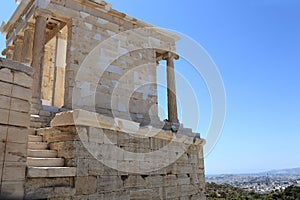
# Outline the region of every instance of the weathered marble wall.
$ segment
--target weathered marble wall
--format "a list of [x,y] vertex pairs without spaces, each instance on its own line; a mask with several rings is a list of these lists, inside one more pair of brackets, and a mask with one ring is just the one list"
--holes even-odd
[[24,192],[24,190],[27,150],[27,139],[29,132],[28,128],[30,123],[30,117],[29,117],[31,93],[32,81],[32,69],[29,67],[13,61],[0,58],[0,134],[0,199],[22,199]]
[[[142,25],[137,25],[137,21],[127,16],[119,17],[108,5],[103,9],[96,9],[88,4],[82,4],[76,1],[53,1],[47,8],[57,16],[71,18],[68,22],[68,29],[67,62],[65,82],[65,95],[64,106],[70,109],[75,107],[99,112],[107,115],[129,119],[145,124],[149,124],[151,119],[157,117],[156,58],[155,50],[147,47],[152,46],[158,49],[163,49],[171,51],[175,51],[175,42],[172,38],[154,31],[142,31],[139,33],[132,33],[123,35],[115,39],[107,40],[115,35],[125,31],[143,27]],[[99,48],[94,56],[88,57],[92,50],[100,44],[107,43]],[[93,65],[83,66],[85,59],[93,59]],[[105,66],[106,61],[110,61],[109,65]],[[86,73],[78,73],[81,69]],[[123,54],[119,57],[116,57],[119,53]]]
[[46,105],[51,106],[52,104],[53,93],[54,79],[55,74],[54,73],[55,63],[56,55],[55,57],[56,49],[56,37],[53,37],[45,46],[44,61],[43,70],[42,81],[41,98],[43,102],[43,105]]
[[67,43],[66,38],[66,32],[67,27],[60,31],[63,32],[57,34],[58,36],[53,37],[45,46],[44,60],[42,81],[41,96],[44,105],[53,106],[60,108],[64,105],[64,91],[65,79],[66,57],[66,47]]

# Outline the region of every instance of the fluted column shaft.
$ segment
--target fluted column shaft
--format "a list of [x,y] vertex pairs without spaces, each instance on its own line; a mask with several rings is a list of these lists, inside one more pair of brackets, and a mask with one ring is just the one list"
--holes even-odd
[[22,60],[22,55],[23,41],[23,37],[18,35],[17,35],[16,39],[14,41],[14,45],[13,60],[19,62],[23,61]]
[[24,32],[24,43],[22,51],[22,62],[27,64],[31,64],[32,60],[33,45],[34,35],[34,24],[29,22]]
[[168,107],[168,121],[172,123],[179,123],[177,109],[176,91],[175,80],[174,62],[174,58],[178,60],[178,56],[177,55],[170,52],[169,52],[165,58],[165,59],[167,62],[167,89]]
[[34,33],[33,45],[32,60],[31,66],[34,68],[33,81],[32,93],[32,97],[36,99],[40,99],[41,95],[42,77],[43,73],[44,53],[46,34],[46,33],[47,16],[41,15],[37,15],[36,17]]

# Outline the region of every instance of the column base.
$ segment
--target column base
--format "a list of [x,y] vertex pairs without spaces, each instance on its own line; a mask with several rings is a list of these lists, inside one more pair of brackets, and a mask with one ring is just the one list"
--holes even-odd
[[163,129],[166,130],[171,130],[173,132],[177,132],[178,131],[180,127],[180,123],[165,121],[164,120],[165,123]]

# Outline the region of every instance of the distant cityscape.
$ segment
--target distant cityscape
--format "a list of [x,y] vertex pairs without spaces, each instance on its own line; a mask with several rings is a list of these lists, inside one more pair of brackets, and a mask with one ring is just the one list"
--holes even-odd
[[282,191],[289,186],[293,185],[300,187],[300,168],[295,168],[291,169],[275,170],[261,173],[251,174],[234,174],[212,175],[206,175],[206,182],[213,182],[219,184],[228,184],[248,191],[252,191],[264,194],[273,191],[277,190]]

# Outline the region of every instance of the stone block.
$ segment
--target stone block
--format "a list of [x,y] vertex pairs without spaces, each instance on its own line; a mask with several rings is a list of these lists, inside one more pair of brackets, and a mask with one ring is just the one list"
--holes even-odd
[[149,200],[153,199],[153,197],[154,191],[151,189],[142,189],[140,190],[131,190],[130,193],[130,200]]
[[76,191],[75,188],[62,186],[56,186],[52,187],[45,187],[37,188],[36,190],[32,191],[26,191],[25,195],[25,199],[57,199],[61,200],[61,198],[69,200],[70,198],[70,197],[74,196]]
[[95,200],[93,199],[97,200],[95,199],[99,200],[97,199],[101,200],[100,199],[98,195],[96,195],[97,198],[96,199],[92,197],[95,197],[91,195],[77,195],[73,197],[72,196],[72,200]]
[[168,176],[164,176],[163,179],[163,186],[176,186],[177,184],[177,177],[174,175],[166,175]]
[[8,82],[11,83],[13,79],[13,75],[10,69],[6,68],[2,68],[1,70],[0,68],[0,81]]
[[142,153],[137,153],[128,152],[124,153],[124,161],[144,161],[145,159],[145,155]]
[[75,157],[78,158],[93,158],[93,157],[84,144],[80,141],[76,141],[75,143],[74,141],[75,153]]
[[13,98],[11,100],[11,110],[13,110],[21,112],[29,112],[30,110],[30,104],[28,100],[24,100]]
[[9,114],[9,110],[1,109],[0,110],[0,124],[8,124]]
[[58,156],[58,157],[62,157],[67,159],[71,159],[75,157],[76,150],[75,145],[73,141],[67,141],[65,142],[58,142],[50,143],[50,149],[55,150],[57,150]]
[[130,200],[130,191],[128,190],[122,190],[124,191],[111,192],[107,192],[99,193],[99,195],[92,195],[89,200]]
[[152,175],[150,176],[149,176],[145,178],[146,180],[147,185],[152,188],[157,187],[161,187],[163,184],[163,177],[159,175]]
[[18,181],[25,180],[25,175],[26,165],[24,161],[24,163],[14,162],[5,162],[4,164],[2,180],[7,181]]
[[[80,18],[80,13],[78,11],[68,8],[55,4],[49,4],[48,7],[49,10],[55,10],[55,14],[62,17],[65,16],[67,16],[71,18]],[[65,0],[68,1],[70,0]],[[67,5],[67,2],[66,3]]]
[[31,99],[32,93],[31,89],[25,88],[17,85],[13,85],[12,88],[12,97],[18,98],[20,99],[27,100]]
[[89,163],[88,166],[88,174],[94,176],[99,176],[104,175],[104,169],[105,167],[102,162],[99,161],[95,159],[89,159],[88,162]]
[[60,5],[65,5],[66,0],[54,0],[51,2],[59,4]]
[[54,191],[57,195],[58,196],[65,196],[67,197],[72,196],[70,197],[74,196],[75,192],[75,189],[70,187],[56,187],[55,186]]
[[77,134],[66,132],[56,132],[58,133],[45,134],[43,135],[43,139],[46,143],[47,142],[51,143],[56,142],[73,141],[80,140],[79,136]]
[[89,159],[77,159],[77,174],[75,174],[79,177],[87,176],[86,177],[89,175]]
[[[175,165],[174,166],[175,170],[177,174],[189,174],[193,173],[193,167],[190,163],[186,164],[183,164],[179,163]],[[175,167],[176,165],[176,169]]]
[[3,162],[4,161],[5,149],[5,140],[1,140],[0,143],[0,162]]
[[117,143],[118,137],[118,133],[116,131],[108,130],[104,130],[103,141],[104,144],[112,144],[116,145]]
[[58,178],[39,178],[27,179],[26,182],[26,193],[34,192],[35,191],[39,188],[44,187],[48,187],[63,186],[68,187],[72,186],[69,184],[73,184],[73,177],[62,177]]
[[13,85],[9,83],[5,83],[0,81],[1,91],[0,89],[0,94],[2,95],[11,96],[12,88]]
[[130,139],[130,135],[122,132],[120,132],[118,133],[117,142],[118,146],[128,146],[129,144]]
[[190,176],[190,180],[192,184],[199,184],[200,183],[203,178],[204,180],[204,176],[200,174],[194,173],[193,173],[188,176]]
[[8,142],[6,145],[6,150],[5,161],[10,162],[26,162],[27,158],[27,144],[12,143]]
[[[96,98],[95,101],[95,105],[96,103],[95,107],[100,108],[112,109],[111,108],[111,95],[109,94],[105,94],[103,90],[104,90],[103,88],[102,91],[101,92],[100,89],[102,88],[97,88]],[[109,93],[108,91],[110,90],[108,90],[107,93]]]
[[9,119],[8,124],[22,127],[29,127],[30,121],[30,117],[28,113],[24,113],[15,111],[10,111]]
[[74,167],[28,167],[27,172],[27,177],[35,177],[39,178],[44,177],[51,177],[55,178],[62,177],[71,177],[76,176],[76,168]]
[[[36,134],[41,136],[46,135],[57,134],[61,133],[61,130],[54,128],[49,127],[49,128],[38,129],[36,130]],[[76,130],[75,128],[74,131]]]
[[190,184],[191,185],[183,185],[179,186],[180,188],[180,192],[181,196],[185,196],[197,194],[197,188],[194,186]]
[[0,199],[23,199],[24,193],[24,182],[22,181],[3,181],[1,187],[1,192]]
[[191,181],[189,177],[184,177],[182,178],[178,178],[177,183],[178,181],[178,185],[187,185],[191,184]]
[[140,127],[139,123],[138,123],[131,121],[123,119],[116,118],[114,119],[115,121],[116,129],[117,131],[121,131],[127,133],[136,133],[139,129],[139,125]]
[[5,142],[7,137],[8,128],[9,126],[4,125],[0,125],[0,142]]
[[87,195],[96,193],[97,189],[97,178],[93,176],[89,176],[85,177],[75,177],[75,183],[76,193],[77,195],[81,195],[85,194]]
[[99,146],[100,148],[101,149],[97,150],[96,151],[101,154],[102,158],[109,161],[109,160],[114,161],[124,160],[124,152],[117,148],[116,147],[114,144],[104,144]]
[[170,187],[165,187],[165,193],[166,199],[177,199],[180,195],[181,197],[180,191],[179,191],[177,186],[168,186]]
[[14,83],[21,86],[29,88],[33,87],[32,86],[33,78],[28,75],[24,73],[20,72],[16,72],[18,71],[14,72]]
[[8,130],[7,141],[12,143],[16,143],[27,144],[28,140],[28,136],[30,132],[29,131],[27,128],[11,127],[9,127]]
[[118,191],[122,190],[123,186],[123,180],[118,176],[98,176],[97,179],[97,189],[99,193],[104,192],[109,192]]
[[0,95],[0,108],[5,109],[9,109],[10,107],[10,102],[11,98],[7,96]]
[[127,188],[144,188],[146,185],[146,180],[140,175],[138,175],[130,174],[127,179],[124,180],[124,187]]
[[101,129],[93,127],[89,127],[88,138],[89,136],[89,142],[93,142],[101,144],[104,143],[104,134],[103,129]]
[[70,10],[74,10],[81,11],[83,9],[83,5],[75,1],[69,0],[65,0],[65,5],[66,7],[72,9]]
[[53,114],[49,111],[41,110],[39,111],[39,115],[49,117]]

